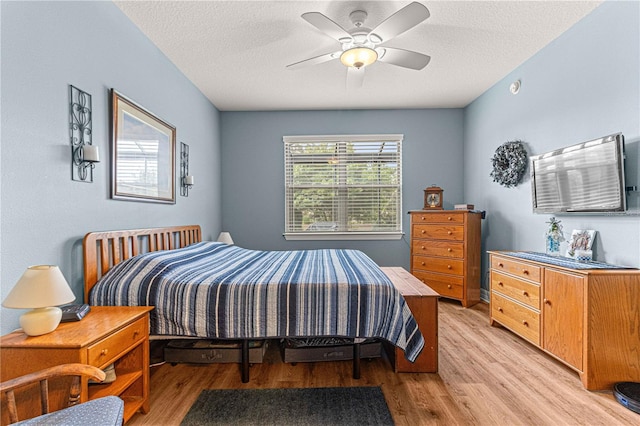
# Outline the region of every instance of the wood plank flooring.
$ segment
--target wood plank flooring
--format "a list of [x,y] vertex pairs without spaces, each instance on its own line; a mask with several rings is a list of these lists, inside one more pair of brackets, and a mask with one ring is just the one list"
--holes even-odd
[[246,384],[241,383],[238,364],[180,365],[172,366],[168,364],[152,368],[151,383],[151,411],[147,414],[136,414],[128,425],[178,425],[202,389],[273,388],[355,386],[381,386],[396,425],[640,425],[640,416],[619,404],[610,391],[591,392],[584,389],[576,373],[505,329],[489,326],[488,305],[482,303],[465,310],[458,302],[441,300],[439,304],[439,370],[438,374],[394,373],[385,357],[362,362],[361,380],[351,378],[351,361],[287,364],[283,363],[275,341],[265,356],[265,362],[251,366],[251,381]]

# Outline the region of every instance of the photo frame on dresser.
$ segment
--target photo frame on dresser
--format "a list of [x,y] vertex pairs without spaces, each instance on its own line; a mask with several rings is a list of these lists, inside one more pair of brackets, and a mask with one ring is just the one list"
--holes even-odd
[[175,204],[175,162],[176,128],[111,88],[112,175],[111,194],[113,199]]
[[594,241],[596,234],[596,230],[580,230],[574,229],[568,242],[566,256],[572,258],[576,258],[576,253],[579,252],[590,251]]

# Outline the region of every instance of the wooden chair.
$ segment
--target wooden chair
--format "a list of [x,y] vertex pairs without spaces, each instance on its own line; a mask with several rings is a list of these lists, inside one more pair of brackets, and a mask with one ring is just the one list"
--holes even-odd
[[[97,424],[91,422],[91,418],[83,416],[94,411],[99,407],[90,408],[91,404],[100,400],[93,400],[79,405],[81,390],[81,377],[86,376],[96,381],[104,381],[105,373],[98,368],[88,365],[76,363],[56,366],[22,376],[0,383],[0,392],[6,396],[6,408],[8,412],[10,424],[18,422],[17,408],[14,390],[40,382],[40,392],[41,414],[52,416],[59,413],[68,417],[70,413],[61,413],[76,405],[71,415],[86,420],[88,424]],[[49,391],[49,379],[65,376],[72,376],[68,400],[68,407],[50,414]],[[122,424],[122,401],[115,397],[106,397],[101,399],[116,398],[115,405],[110,405],[116,410],[120,404],[120,417],[119,424]],[[117,413],[105,413],[110,417],[117,418]],[[55,425],[56,419],[51,416],[50,423]],[[40,419],[39,416],[31,420]],[[112,404],[114,401],[106,401]]]

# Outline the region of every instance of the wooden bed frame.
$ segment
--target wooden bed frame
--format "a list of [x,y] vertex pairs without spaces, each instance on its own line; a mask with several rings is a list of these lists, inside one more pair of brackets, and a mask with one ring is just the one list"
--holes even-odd
[[115,265],[127,259],[142,253],[180,248],[202,241],[201,229],[199,225],[188,225],[167,227],[97,232],[87,233],[83,240],[84,288],[84,301],[88,303],[90,291],[100,278]]
[[[182,248],[202,241],[201,229],[199,225],[187,225],[155,228],[94,232],[86,234],[83,241],[84,275],[84,301],[88,304],[90,291],[100,278],[115,265],[136,255],[149,252]],[[438,366],[437,307],[438,294],[401,267],[381,267],[382,271],[387,275],[406,300],[416,320],[425,340],[425,347],[414,363],[408,362],[397,348],[386,346],[387,352],[396,372],[437,372]],[[242,343],[241,360],[242,381],[246,383],[249,379],[249,342],[246,338]],[[354,344],[353,375],[356,380],[360,375],[359,344]]]

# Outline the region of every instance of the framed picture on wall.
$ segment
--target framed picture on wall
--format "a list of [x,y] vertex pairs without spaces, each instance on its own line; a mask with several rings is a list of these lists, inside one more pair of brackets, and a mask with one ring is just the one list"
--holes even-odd
[[174,126],[159,118],[111,88],[112,108],[111,112],[112,138],[112,179],[111,196],[115,199],[175,204],[175,160],[176,130]]

